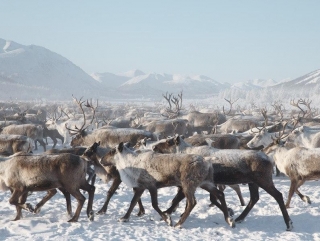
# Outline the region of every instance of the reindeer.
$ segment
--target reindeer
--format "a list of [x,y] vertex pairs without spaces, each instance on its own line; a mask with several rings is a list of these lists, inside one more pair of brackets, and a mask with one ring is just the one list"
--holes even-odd
[[[171,138],[154,146],[153,149],[155,152],[168,153],[181,153],[196,154],[209,157],[212,163],[214,172],[213,176],[215,184],[237,184],[248,183],[250,194],[250,201],[242,213],[235,220],[235,222],[242,222],[258,200],[259,200],[259,187],[263,188],[268,193],[276,200],[281,210],[288,232],[293,228],[291,219],[290,218],[285,207],[282,195],[275,187],[272,179],[273,163],[264,153],[256,151],[242,150],[238,150],[234,149],[230,150],[220,150],[205,146],[193,147],[184,142],[183,139],[178,136],[177,137]],[[179,192],[176,197],[181,199],[181,195]],[[172,206],[170,210],[171,210],[175,207]]]
[[180,118],[187,119],[188,121],[188,132],[190,136],[192,132],[196,132],[200,135],[203,131],[204,132],[210,133],[215,125],[225,123],[226,119],[225,115],[222,114],[217,112],[211,113],[202,113],[198,111],[193,111],[185,115]]
[[[103,182],[107,183],[112,180],[112,184],[107,192],[107,196],[104,204],[101,209],[97,213],[98,215],[107,213],[107,208],[110,200],[118,188],[122,181],[121,180],[120,175],[117,169],[114,165],[106,166],[102,166],[100,162],[104,155],[106,155],[110,148],[101,148],[99,143],[95,143],[89,147],[82,153],[82,157],[86,158],[87,162],[93,164],[96,175],[103,180]],[[138,203],[139,207],[139,211],[137,216],[141,216],[145,214],[145,210],[142,203],[139,197]]]
[[30,138],[34,141],[35,145],[35,150],[37,150],[37,142],[36,144],[37,140],[46,152],[46,146],[43,140],[43,129],[41,125],[29,124],[22,124],[20,125],[12,125],[2,128],[2,130],[0,130],[1,134],[5,134],[22,135],[26,136]]
[[[80,129],[84,127],[86,124],[86,115],[83,106],[84,102],[81,97],[79,100],[73,96],[73,99],[76,103],[80,109],[82,113],[83,121],[74,119],[63,120],[59,119],[61,118],[63,113],[67,114],[61,110],[60,115],[57,117],[55,114],[51,119],[47,120],[45,124],[48,130],[57,130],[62,137],[64,138],[63,145],[65,147],[66,147],[70,144],[71,140],[70,133],[69,135],[69,130],[67,129],[67,125],[71,126],[77,130],[78,130],[78,125],[79,127],[82,123],[82,127],[80,127]],[[92,127],[92,124],[94,120],[95,116],[96,107],[94,107],[90,104],[88,100],[87,99],[87,104],[84,105],[94,111],[90,123],[85,127],[87,128]]]
[[213,129],[212,132],[215,134],[225,134],[233,132],[239,133],[247,131],[257,126],[261,126],[261,122],[256,120],[248,119],[242,119],[233,118],[229,119],[220,125],[216,125]]
[[46,142],[46,143],[48,146],[47,137],[50,137],[52,139],[53,143],[52,149],[54,149],[58,141],[57,140],[57,139],[61,140],[61,144],[65,143],[64,142],[64,138],[59,132],[57,129],[50,129],[50,131],[44,123],[43,128],[43,137],[45,138]]
[[142,129],[153,133],[160,139],[177,134],[182,135],[186,135],[188,132],[187,128],[188,122],[186,119],[171,119],[167,120],[162,120],[152,121],[149,123],[143,126],[141,125],[136,128],[141,129]]
[[[175,227],[180,227],[184,222],[196,204],[194,193],[198,186],[210,192],[213,196],[218,197],[221,204],[220,207],[224,214],[226,222],[232,227],[235,226],[233,221],[229,216],[223,193],[216,189],[212,181],[212,166],[205,159],[200,156],[195,155],[175,154],[158,154],[151,151],[139,152],[135,152],[131,150],[122,143],[113,149],[102,158],[100,162],[103,166],[115,165],[119,172],[122,180],[126,185],[134,189],[134,195],[127,213],[119,221],[128,221],[131,213],[137,201],[145,190],[148,189],[150,193],[153,207],[166,222],[171,226],[172,222],[170,216],[158,208],[157,189],[162,187],[175,186],[179,186],[187,199],[187,205],[185,210]],[[99,145],[96,142],[95,146]]]
[[[193,146],[211,145],[212,147],[220,149],[239,149],[240,147],[240,140],[237,136],[230,134],[211,134],[207,135],[203,134],[198,134],[194,135],[184,139],[187,143]],[[208,139],[210,140],[209,142],[208,144]]]
[[300,126],[302,127],[297,128],[290,133],[287,137],[286,139],[285,146],[290,147],[298,147],[315,148],[319,148],[320,146],[320,128],[312,128],[304,126]]
[[[269,133],[268,130],[269,129],[263,128],[257,133],[255,135],[247,144],[247,146],[251,149],[263,147],[260,149],[262,149],[268,146],[272,143],[273,143],[273,139],[277,136],[278,133],[277,132],[273,132]],[[294,122],[293,126],[291,128],[290,132],[296,131],[295,130],[298,123],[298,119],[297,118]],[[280,172],[276,165],[276,176],[280,176]],[[287,122],[283,125],[282,130],[284,132],[287,126],[288,122]]]
[[23,151],[26,152],[32,152],[33,148],[33,142],[29,137],[22,135],[12,135],[0,134],[0,154],[3,155],[9,156],[15,153]]
[[51,155],[31,155],[24,152],[20,152],[11,156],[0,158],[0,182],[2,188],[9,189],[12,193],[9,203],[16,206],[17,213],[14,221],[20,219],[22,209],[34,212],[38,208],[34,209],[29,203],[26,203],[28,192],[33,191],[44,191],[61,188],[76,198],[78,202],[78,206],[74,215],[68,222],[76,222],[78,219],[83,205],[85,201],[85,197],[80,193],[79,189],[83,189],[89,193],[89,199],[87,209],[87,214],[90,220],[93,220],[93,215],[92,206],[94,195],[95,187],[88,184],[85,178],[87,165],[86,161],[78,156],[69,154]]
[[286,138],[283,131],[280,135],[275,138],[271,144],[264,149],[265,153],[272,157],[280,171],[289,177],[290,181],[290,186],[286,207],[289,208],[292,196],[295,192],[304,202],[311,204],[311,201],[309,197],[300,193],[298,189],[300,187],[308,180],[318,180],[320,177],[320,149],[316,148],[295,147],[291,149],[285,147],[282,140]]

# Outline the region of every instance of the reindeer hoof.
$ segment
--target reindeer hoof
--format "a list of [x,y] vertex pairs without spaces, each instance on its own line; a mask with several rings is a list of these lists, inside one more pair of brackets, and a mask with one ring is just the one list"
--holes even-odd
[[164,214],[165,219],[164,219],[166,223],[170,226],[172,226],[173,225],[171,217],[169,214]]
[[26,203],[25,206],[26,204],[26,210],[33,213],[34,211],[34,209],[30,203]]
[[139,211],[137,214],[138,217],[140,217],[144,215],[145,213],[145,211]]
[[68,221],[69,222],[77,222],[77,219],[73,218]]
[[311,204],[311,201],[309,197],[308,196],[304,196],[302,200],[305,202],[308,202],[306,203]]
[[14,221],[20,220],[20,217],[14,217],[16,218],[11,221]]
[[94,212],[91,210],[88,215],[89,221],[94,221]]
[[235,221],[235,223],[241,223],[245,220],[244,219],[240,219],[236,218]]
[[181,224],[177,224],[173,227],[177,229],[182,229],[182,225]]
[[236,224],[235,226],[235,223],[233,219],[229,217],[227,222],[229,222],[227,223],[231,226],[229,227],[235,228]]
[[290,220],[288,225],[286,231],[291,231],[293,228],[293,222]]
[[118,219],[118,222],[128,222],[129,220],[129,218],[121,217],[123,218]]
[[41,210],[42,209],[39,207],[40,208],[36,207],[33,212],[34,214],[38,214]]
[[95,214],[100,215],[106,214],[106,211],[102,210],[99,211]]

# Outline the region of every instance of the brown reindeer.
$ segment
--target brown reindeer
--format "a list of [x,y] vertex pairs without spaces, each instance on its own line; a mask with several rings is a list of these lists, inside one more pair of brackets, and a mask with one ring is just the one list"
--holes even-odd
[[74,215],[68,222],[76,222],[78,219],[83,205],[85,201],[85,197],[80,193],[79,189],[83,189],[89,193],[89,198],[87,210],[87,214],[91,221],[93,219],[92,204],[93,202],[95,187],[87,183],[86,178],[86,171],[87,165],[86,161],[78,156],[70,154],[50,155],[31,155],[27,153],[21,152],[8,157],[0,158],[0,181],[3,187],[10,189],[13,192],[9,201],[11,205],[15,205],[17,210],[17,214],[14,220],[19,220],[21,217],[21,210],[24,209],[29,211],[33,211],[32,206],[28,203],[26,203],[28,192],[33,191],[44,191],[61,188],[76,198],[78,202],[78,206]]
[[[184,142],[183,139],[178,136],[177,137],[171,138],[154,146],[153,150],[157,152],[166,153],[191,153],[200,155],[210,157],[214,171],[213,176],[215,184],[237,184],[248,183],[250,194],[250,201],[240,216],[235,219],[236,222],[242,222],[258,200],[259,200],[259,187],[263,188],[268,193],[276,200],[280,208],[288,230],[293,229],[292,222],[285,207],[282,195],[275,187],[272,179],[273,165],[272,161],[263,152],[244,150],[221,150],[205,146],[193,147]],[[176,197],[176,202],[167,210],[171,211],[175,209],[174,205],[184,198],[183,193],[179,192]]]

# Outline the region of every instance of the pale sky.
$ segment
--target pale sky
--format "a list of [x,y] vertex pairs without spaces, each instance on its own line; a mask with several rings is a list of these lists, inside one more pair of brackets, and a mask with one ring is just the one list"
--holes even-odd
[[0,0],[0,38],[17,42],[26,45],[32,44],[42,46],[67,58],[87,72],[106,72],[119,73],[134,69],[150,72],[187,75],[192,74],[201,74],[206,75],[220,82],[228,82],[232,83],[256,78],[281,80],[289,77],[295,78],[320,68],[320,0],[270,0],[266,1],[252,0],[219,0],[162,0],[92,1],[70,0],[38,0],[18,1]]

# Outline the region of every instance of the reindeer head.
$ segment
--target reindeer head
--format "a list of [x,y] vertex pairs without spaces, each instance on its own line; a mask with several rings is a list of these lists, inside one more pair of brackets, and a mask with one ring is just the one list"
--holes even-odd
[[171,137],[164,140],[159,141],[159,143],[155,144],[152,148],[154,152],[163,153],[175,153],[177,145],[179,145],[180,137],[181,136],[176,136],[178,137]]
[[107,166],[115,165],[115,160],[114,158],[117,153],[122,153],[125,147],[124,143],[122,141],[118,146],[112,149],[105,155],[103,157],[100,161],[100,163],[101,165],[106,167]]
[[100,146],[100,140],[98,143],[96,142],[91,146],[86,149],[82,156],[88,161],[90,161],[90,157],[94,155],[97,151],[98,146]]

